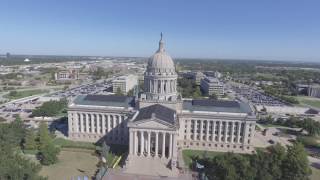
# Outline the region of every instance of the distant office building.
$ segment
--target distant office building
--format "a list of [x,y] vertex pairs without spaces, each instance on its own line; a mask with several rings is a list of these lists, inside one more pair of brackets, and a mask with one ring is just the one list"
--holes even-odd
[[8,51],[6,54],[6,58],[10,58],[11,56],[11,55]]
[[195,72],[194,74],[193,72],[192,78],[196,84],[196,85],[200,85],[202,79],[206,77],[205,76],[202,72]]
[[216,78],[211,77],[207,77],[201,80],[201,89],[206,93],[204,94],[211,96],[209,95],[216,94],[217,96],[221,96],[224,95],[224,86],[222,82],[221,82]]
[[222,74],[220,72],[216,71],[214,73],[214,77],[219,78],[223,77],[222,76]]
[[308,96],[315,97],[316,97],[320,98],[320,85],[311,85],[310,87],[309,85],[308,92]]
[[58,81],[65,81],[78,80],[79,78],[79,73],[78,71],[73,69],[74,70],[61,70],[55,73],[55,80]]
[[119,88],[122,93],[126,94],[132,89],[136,86],[138,85],[138,77],[133,75],[129,75],[127,76],[123,76],[116,78],[118,79],[113,80],[113,92],[116,94]]

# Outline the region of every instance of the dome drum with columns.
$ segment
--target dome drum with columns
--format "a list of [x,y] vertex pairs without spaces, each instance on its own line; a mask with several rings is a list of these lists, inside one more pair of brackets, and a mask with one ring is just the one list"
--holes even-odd
[[146,100],[169,101],[175,101],[177,98],[177,72],[176,74],[174,63],[172,59],[166,52],[164,48],[164,44],[161,32],[161,38],[159,42],[159,47],[155,54],[149,58],[146,72],[145,73],[144,82],[145,98]]

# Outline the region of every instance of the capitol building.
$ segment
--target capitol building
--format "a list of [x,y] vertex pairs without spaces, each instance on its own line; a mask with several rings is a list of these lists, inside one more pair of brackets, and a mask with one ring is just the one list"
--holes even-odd
[[70,139],[74,140],[95,142],[99,140],[103,140],[110,144],[117,144],[128,145],[129,150],[126,162],[126,169],[130,172],[143,173],[148,170],[152,175],[152,168],[153,164],[160,166],[165,170],[175,172],[180,162],[178,157],[182,150],[187,149],[212,151],[237,152],[244,152],[249,153],[253,151],[252,140],[255,130],[256,117],[249,104],[239,101],[227,101],[207,99],[202,99],[184,100],[177,90],[177,80],[178,76],[176,72],[174,63],[172,59],[167,53],[164,46],[164,42],[161,35],[158,49],[154,55],[149,58],[146,70],[144,74],[144,92],[140,92],[136,97],[108,95],[80,95],[73,102],[69,104],[68,111],[68,135]]

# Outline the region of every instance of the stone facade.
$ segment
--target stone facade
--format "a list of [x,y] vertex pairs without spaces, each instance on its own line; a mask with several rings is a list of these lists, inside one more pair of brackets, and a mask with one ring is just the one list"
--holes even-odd
[[156,160],[165,164],[170,164],[172,171],[176,171],[178,150],[181,149],[188,149],[216,151],[253,152],[251,140],[254,135],[256,118],[249,105],[242,102],[234,101],[194,100],[184,100],[180,98],[177,92],[177,77],[172,59],[164,52],[164,44],[161,37],[158,51],[149,60],[145,78],[144,86],[145,91],[138,97],[95,95],[79,96],[69,106],[68,114],[69,138],[77,140],[94,142],[100,140],[104,140],[108,143],[113,144],[121,144],[129,146],[129,153],[127,163],[127,167],[132,167],[136,168],[135,161]]

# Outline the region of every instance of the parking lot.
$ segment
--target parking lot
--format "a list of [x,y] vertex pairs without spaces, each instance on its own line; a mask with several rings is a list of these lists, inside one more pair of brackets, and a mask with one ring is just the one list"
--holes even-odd
[[[99,81],[94,83],[86,84],[71,88],[66,90],[54,92],[54,93],[43,95],[28,97],[16,100],[3,104],[0,108],[0,116],[9,121],[13,120],[19,115],[23,120],[30,121],[37,120],[34,118],[30,118],[32,110],[42,105],[43,102],[53,100],[58,100],[62,98],[66,98],[70,101],[79,95],[96,94],[112,94],[112,81],[113,77],[108,79]],[[46,120],[50,121],[50,118],[46,118]]]
[[110,79],[106,79],[108,80],[98,82],[96,83],[81,85],[77,87],[71,88],[67,90],[55,92],[55,93],[49,95],[49,97],[55,97],[68,98],[73,98],[77,96],[78,95],[97,94],[112,94],[111,87],[112,89],[112,80]]
[[233,86],[232,88],[235,93],[236,97],[240,98],[244,98],[251,102],[253,105],[257,105],[276,106],[284,106],[285,104],[277,99],[271,96],[264,94],[264,93],[253,88],[248,86],[242,85],[241,87],[237,86]]

